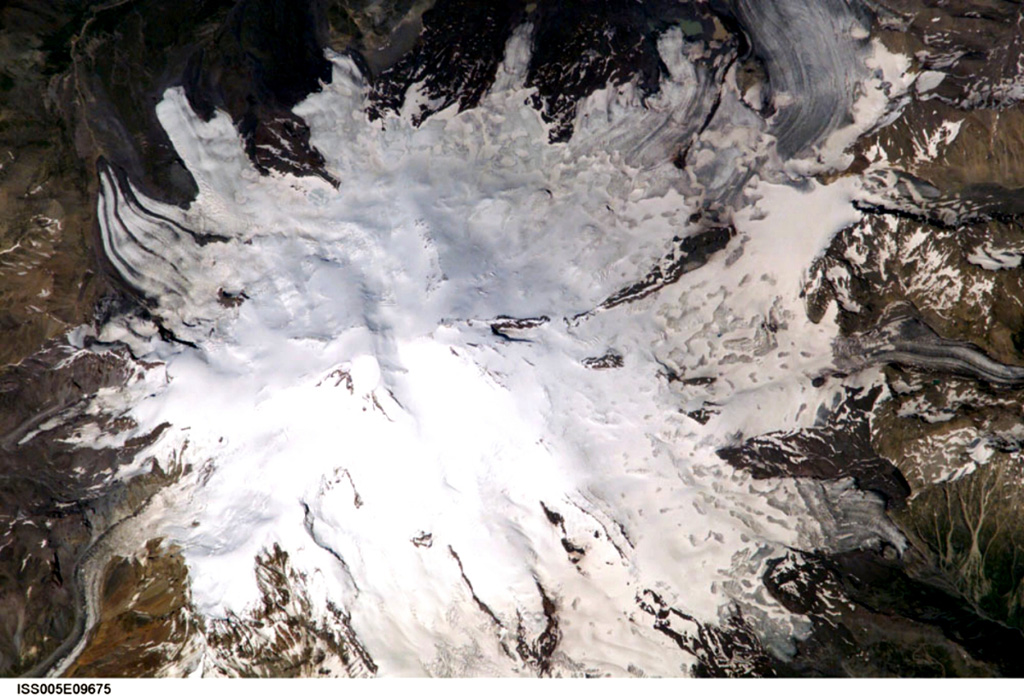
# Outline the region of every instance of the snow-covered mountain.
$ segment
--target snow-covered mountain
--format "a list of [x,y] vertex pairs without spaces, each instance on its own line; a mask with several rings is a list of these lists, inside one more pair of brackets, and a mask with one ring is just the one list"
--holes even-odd
[[[94,169],[95,247],[108,284],[93,314],[7,373],[9,403],[28,403],[3,432],[13,496],[4,499],[2,563],[31,571],[3,600],[11,609],[0,645],[4,671],[75,675],[642,676],[1017,674],[1021,635],[1020,490],[1021,286],[1015,126],[998,120],[1022,95],[1017,71],[964,85],[959,71],[988,25],[962,24],[964,8],[917,10],[906,3],[786,0],[776,2],[324,3],[198,3],[189,22],[204,30],[168,50],[143,86],[113,98],[98,47],[136,27],[144,37],[161,22],[159,7],[88,9],[64,81],[97,98],[68,102]],[[971,149],[1006,138],[988,169]],[[1009,45],[990,56],[1004,73]]]

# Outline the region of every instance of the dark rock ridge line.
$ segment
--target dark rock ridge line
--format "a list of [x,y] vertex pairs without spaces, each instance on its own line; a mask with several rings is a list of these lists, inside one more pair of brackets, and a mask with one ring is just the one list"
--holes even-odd
[[547,316],[543,316],[531,318],[514,318],[506,316],[501,316],[490,322],[490,326],[492,334],[507,341],[528,342],[532,340],[520,334],[528,334],[530,330],[536,329],[547,324],[551,319]]
[[579,565],[586,553],[586,549],[575,543],[570,537],[566,529],[564,517],[556,511],[550,508],[541,500],[540,505],[549,523],[558,528],[562,534],[560,542],[567,555],[568,560],[579,568]]
[[451,556],[455,561],[459,569],[460,575],[462,579],[469,591],[472,598],[478,609],[482,612],[500,629],[504,629],[504,625],[491,608],[477,595],[472,583],[466,574],[461,558],[449,544],[448,549]]
[[624,366],[624,359],[622,355],[615,351],[611,350],[600,356],[590,357],[583,359],[582,363],[584,367],[593,370],[604,370],[620,368]]
[[[1019,202],[1021,190],[986,191],[983,195],[980,190],[971,191],[965,190],[963,199],[938,198],[926,204],[913,200],[909,194],[901,193],[897,190],[897,195],[883,202],[871,201],[854,201],[853,205],[857,210],[870,215],[889,215],[946,230],[957,230],[966,224],[993,221],[1011,224],[1020,224],[1024,214],[1024,206]],[[906,178],[901,172],[900,179]],[[971,197],[971,192],[977,196]]]
[[804,477],[813,479],[834,480],[850,477],[854,478],[859,488],[877,493],[884,497],[889,507],[901,508],[911,492],[906,479],[895,465],[878,454],[871,445],[869,415],[881,392],[881,387],[868,391],[847,388],[847,398],[819,427],[771,433],[750,438],[740,445],[720,449],[716,453],[732,466],[749,472],[757,479],[780,477]]
[[304,516],[303,521],[304,528],[307,534],[314,544],[325,551],[333,557],[341,567],[356,593],[358,594],[361,590],[348,564],[340,553],[324,542],[321,536],[317,534],[315,527],[315,519],[308,504],[304,502],[302,502]]
[[[567,322],[574,323],[596,313],[641,300],[677,282],[685,275],[705,266],[716,253],[725,249],[736,234],[735,227],[728,225],[707,228],[685,237],[676,237],[672,239],[677,248],[670,252],[653,267],[643,278],[615,292],[595,308],[575,315]],[[622,367],[613,360],[607,367]],[[588,367],[595,367],[599,364],[588,364]]]
[[545,626],[536,639],[531,642],[528,638],[521,617],[518,617],[516,637],[516,652],[524,663],[534,669],[539,677],[551,676],[553,658],[562,637],[557,611],[557,605],[541,583],[535,577],[534,582],[540,596],[542,609],[545,620]]
[[622,289],[613,294],[599,305],[598,310],[606,310],[624,304],[638,301],[675,283],[684,275],[700,268],[707,264],[713,255],[725,248],[736,234],[735,228],[731,226],[722,226],[704,230],[683,238],[677,237],[672,240],[677,244],[677,250],[670,253],[641,280]]
[[771,677],[776,675],[775,659],[766,651],[754,632],[748,627],[741,614],[737,611],[730,615],[721,627],[703,624],[690,615],[671,606],[655,591],[647,589],[637,596],[636,601],[641,610],[654,617],[654,629],[671,638],[681,650],[698,659],[692,671],[694,677]]
[[[498,632],[501,648],[509,658],[519,657],[523,664],[534,670],[539,677],[550,676],[552,672],[553,658],[562,636],[559,627],[559,621],[556,602],[535,576],[534,581],[541,600],[541,607],[545,620],[544,627],[534,640],[530,640],[521,613],[517,610],[514,651],[507,645],[506,636],[509,629],[487,603],[480,598],[467,574],[460,555],[449,544],[448,551],[458,567],[461,577],[478,609],[489,618]],[[545,513],[550,513],[542,503]],[[562,518],[557,513],[552,515]]]

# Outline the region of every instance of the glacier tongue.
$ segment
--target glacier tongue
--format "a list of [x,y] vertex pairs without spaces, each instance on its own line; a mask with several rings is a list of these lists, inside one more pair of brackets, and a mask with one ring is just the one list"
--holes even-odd
[[[261,602],[254,560],[276,545],[288,554],[318,615],[343,608],[360,643],[383,674],[675,674],[690,670],[699,639],[718,625],[753,627],[778,655],[805,626],[762,590],[766,561],[787,549],[847,549],[882,539],[902,545],[892,526],[819,522],[823,505],[838,517],[882,521],[884,504],[872,495],[781,479],[756,480],[722,462],[715,450],[764,432],[812,425],[820,407],[838,399],[839,389],[812,388],[812,379],[831,369],[835,322],[810,323],[799,298],[807,269],[835,232],[858,219],[855,181],[790,181],[781,171],[739,172],[737,163],[777,161],[767,125],[735,95],[726,93],[712,126],[692,148],[700,178],[689,182],[657,148],[692,137],[692,124],[658,120],[628,91],[606,90],[582,104],[572,141],[553,145],[522,84],[529,47],[522,31],[511,40],[494,86],[475,109],[448,108],[413,128],[407,115],[367,121],[366,89],[352,60],[332,54],[333,81],[296,107],[338,187],[317,179],[256,173],[227,115],[202,122],[179,90],[168,90],[157,114],[201,192],[187,211],[151,201],[112,174],[104,174],[99,213],[106,253],[121,275],[151,300],[165,339],[113,322],[99,338],[126,341],[142,356],[165,361],[168,380],[130,403],[140,430],[171,425],[136,461],[184,457],[193,470],[148,506],[144,526],[185,550],[196,608],[209,619],[242,618]],[[679,242],[714,224],[736,228],[725,247],[646,298],[596,311],[600,304],[679,252]],[[660,44],[677,86],[658,95],[665,113],[699,113],[700,91],[681,87],[702,69],[688,63],[681,33],[673,29]],[[736,192],[708,221],[701,193]]]

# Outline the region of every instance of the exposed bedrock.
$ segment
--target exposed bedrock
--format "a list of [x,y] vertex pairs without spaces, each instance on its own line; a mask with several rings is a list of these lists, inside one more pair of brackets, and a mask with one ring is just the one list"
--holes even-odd
[[947,2],[932,2],[928,0],[868,0],[867,4],[876,12],[878,36],[895,49],[920,61],[924,68],[940,71],[947,76],[935,89],[934,95],[943,102],[967,108],[1009,107],[1024,99],[1024,92],[1020,66],[1024,43],[1021,33],[1022,7],[1020,2],[996,0],[951,0]]
[[291,108],[331,78],[331,67],[323,52],[328,40],[325,2],[286,2],[279,0],[241,0],[231,8],[210,41],[190,56],[184,79],[186,93],[192,106],[200,116],[208,120],[218,108],[229,113],[237,125],[247,153],[257,170],[266,175],[272,170],[300,175],[311,174],[333,181],[324,168],[324,158],[309,143],[309,128],[302,119],[291,112]]
[[706,265],[713,255],[725,249],[737,232],[732,226],[715,227],[700,230],[684,238],[676,237],[673,241],[679,246],[669,254],[642,279],[618,291],[605,300],[598,309],[610,309],[622,304],[635,302],[679,281],[684,275]]
[[373,81],[368,112],[371,119],[379,119],[387,112],[401,112],[409,88],[417,84],[423,98],[418,104],[418,111],[410,115],[414,124],[418,124],[431,115],[457,103],[461,110],[475,106],[493,82],[508,39],[525,14],[525,3],[496,0],[489,2],[473,2],[469,0],[441,0],[422,15],[422,29],[415,46],[396,63],[383,70]]
[[14,118],[4,123],[15,159],[28,165],[43,156],[54,165],[36,172],[37,183],[46,185],[48,168],[50,189],[37,198],[60,201],[74,182],[87,201],[96,191],[87,184],[95,161],[100,155],[125,172],[142,193],[162,201],[185,205],[198,191],[156,118],[154,107],[168,87],[184,84],[195,110],[208,117],[214,109],[224,109],[238,125],[250,157],[261,171],[273,170],[324,176],[322,156],[308,144],[308,126],[289,110],[331,76],[324,48],[371,52],[380,48],[396,26],[415,23],[424,3],[404,2],[384,3],[332,0],[186,0],[169,4],[153,0],[111,3],[50,1],[12,2],[0,10],[4,31],[12,40],[1,49],[3,110],[32,116],[33,125]]
[[[858,152],[865,153],[876,147],[884,152],[890,164],[936,187],[945,199],[959,199],[972,202],[995,213],[1020,214],[1019,193],[1024,186],[1024,155],[1021,151],[1024,143],[1024,115],[1017,109],[999,106],[969,108],[945,102],[919,86],[913,99],[894,121],[859,143]],[[945,72],[932,71],[943,79],[936,91],[946,84]],[[927,78],[920,78],[918,84],[927,83]]]
[[530,19],[534,24],[532,53],[526,84],[537,89],[533,102],[547,121],[554,125],[549,137],[554,141],[568,140],[573,131],[573,122],[579,100],[606,86],[635,82],[642,96],[656,93],[666,70],[658,51],[657,40],[659,35],[672,26],[681,26],[687,38],[702,44],[708,66],[720,65],[724,57],[734,55],[737,39],[728,33],[703,2],[681,3],[659,0],[642,3],[620,3],[612,1],[584,2],[577,0],[541,3]]
[[[212,87],[192,90],[196,97],[225,108],[252,98],[272,106],[294,104],[296,92],[318,83],[302,79],[309,69],[283,80],[277,66],[288,60],[285,71],[296,67],[293,50],[249,51],[255,19],[239,10],[235,24],[225,24],[234,2],[227,0],[187,0],[171,3],[157,2],[15,1],[0,7],[0,151],[0,200],[4,213],[0,231],[0,325],[5,339],[0,346],[0,364],[15,362],[34,352],[46,341],[92,319],[95,303],[111,289],[97,266],[95,204],[98,188],[94,165],[101,156],[125,173],[141,191],[160,200],[184,205],[198,191],[156,118],[154,107],[168,86],[182,82],[194,51],[233,29],[239,37],[234,44],[208,55],[201,69],[191,73]],[[265,112],[251,130],[254,157],[265,132],[281,131],[288,142],[303,143],[304,127],[289,120],[269,122]],[[280,19],[263,2],[256,14],[265,22]],[[234,87],[216,92],[218,74],[233,82]],[[229,78],[224,62],[237,59],[242,63]],[[271,38],[291,35],[260,31]],[[295,159],[282,147],[286,164]],[[319,52],[322,41],[307,50]],[[248,114],[239,108],[239,121]]]
[[205,675],[241,677],[371,676],[377,668],[359,643],[344,612],[332,607],[325,619],[313,612],[303,584],[307,581],[290,566],[287,554],[277,547],[255,559],[255,571],[263,602],[249,615],[207,621],[192,605],[187,566],[179,548],[151,538],[139,550],[125,550],[113,556],[98,572],[95,622],[84,637],[82,649],[63,673],[69,677],[180,677],[198,669],[205,652]]
[[[262,603],[247,616],[233,616],[207,622],[205,638],[209,666],[203,674],[231,677],[293,677],[338,676],[367,677],[377,673],[377,666],[358,640],[350,624],[350,617],[341,609],[331,605],[323,616],[314,611],[304,585],[309,579],[292,567],[287,554],[276,545],[260,555],[255,561],[257,582],[262,596]],[[165,664],[175,664],[165,658]]]
[[[0,512],[0,606],[0,674],[9,676],[42,671],[74,646],[85,627],[82,565],[90,551],[112,526],[137,509],[157,489],[175,475],[157,468],[128,482],[114,480],[114,475],[159,433],[136,437],[118,436],[135,425],[129,419],[97,409],[97,391],[131,382],[138,376],[137,367],[124,352],[93,352],[74,349],[62,344],[51,344],[47,349],[0,373]],[[105,444],[96,440],[101,433],[111,440]]]
[[834,302],[838,308],[838,321],[844,334],[860,335],[887,321],[894,310],[918,318],[947,340],[973,343],[994,360],[1009,365],[1021,365],[1024,342],[1024,287],[1018,264],[1024,251],[1024,233],[1018,223],[983,220],[957,226],[935,224],[901,214],[866,215],[861,222],[838,233],[810,271],[805,297],[811,319],[818,322]]
[[872,439],[875,448],[900,468],[916,493],[906,508],[893,516],[921,556],[929,561],[935,571],[988,616],[1016,627],[1023,627],[1024,569],[1019,553],[1024,540],[1019,513],[1021,504],[1021,454],[1024,435],[1019,416],[1021,391],[996,388],[969,378],[937,377],[930,373],[893,367],[885,370],[891,398],[875,412]]
[[1021,196],[1024,185],[1024,159],[1020,156],[1024,142],[1024,123],[1019,109],[1005,106],[964,106],[942,100],[934,93],[947,82],[947,72],[931,70],[921,72],[905,106],[890,123],[858,142],[855,150],[857,167],[876,165],[884,168],[866,177],[867,191],[872,192],[862,208],[901,214],[941,226],[952,227],[965,223],[976,224],[993,220],[1018,224],[1024,213]]
[[764,434],[750,439],[739,445],[720,449],[718,455],[735,467],[750,472],[755,478],[790,477],[830,480],[853,478],[859,488],[881,495],[890,508],[902,508],[910,492],[906,479],[892,463],[878,454],[872,446],[869,416],[882,390],[877,388],[866,393],[859,389],[847,389],[846,399],[835,409],[825,415],[821,424],[813,428]]
[[[182,674],[205,652],[207,673],[226,675],[368,675],[378,671],[341,607],[317,614],[300,564],[280,547],[265,548],[253,563],[260,599],[251,614],[207,621],[194,609],[183,550],[150,538],[108,549],[113,530],[192,465],[182,454],[125,482],[113,477],[163,431],[128,437],[133,420],[102,401],[111,388],[130,389],[148,368],[126,350],[98,344],[77,349],[55,338],[77,325],[132,314],[167,343],[191,341],[154,325],[146,312],[181,304],[228,311],[246,300],[242,290],[187,276],[187,264],[226,242],[213,230],[193,230],[167,209],[189,203],[198,191],[153,110],[168,87],[181,85],[198,115],[229,114],[257,171],[318,177],[344,188],[311,142],[310,128],[291,109],[333,76],[325,48],[353,55],[370,94],[366,112],[378,128],[399,112],[418,125],[444,109],[473,109],[492,86],[513,35],[531,47],[522,77],[553,143],[587,135],[580,102],[620,94],[650,107],[641,120],[597,136],[630,167],[642,172],[671,160],[706,189],[706,206],[728,209],[771,151],[753,136],[772,135],[781,160],[807,155],[851,119],[874,35],[923,70],[902,111],[857,146],[852,176],[868,171],[862,221],[838,233],[810,272],[804,298],[813,321],[838,324],[834,371],[810,384],[836,391],[811,426],[736,438],[717,455],[756,480],[791,479],[822,531],[822,550],[793,550],[769,563],[759,588],[812,629],[786,656],[760,634],[757,620],[732,607],[717,626],[697,620],[660,588],[636,595],[637,614],[679,660],[696,659],[696,675],[1020,675],[1024,596],[1020,403],[1024,380],[1024,238],[1020,192],[1024,187],[1020,5],[1006,2],[719,0],[712,2],[320,0],[12,1],[0,13],[0,331],[0,390],[0,675],[43,673],[59,666],[75,676]],[[690,283],[695,272],[748,243],[724,217],[682,235],[597,298],[609,324]],[[551,674],[569,625],[558,589],[537,584],[539,631],[502,623],[475,591],[454,549],[448,547],[473,598],[507,634],[509,656],[537,674]],[[554,324],[541,310],[518,318],[486,315],[495,345],[510,353],[539,347]],[[580,360],[587,378],[628,376],[638,355],[597,344]],[[575,573],[595,556],[545,507]],[[724,402],[688,414],[713,430],[712,414],[738,407]],[[423,550],[444,538],[420,531],[411,543]],[[777,330],[769,316],[755,335],[770,344]],[[131,290],[139,303],[111,289],[110,276]],[[692,386],[719,376],[668,376]]]
[[[1023,643],[1024,565],[1019,555],[1024,532],[1019,522],[1022,428],[1006,410],[1019,399],[1004,389],[995,391],[969,379],[934,380],[930,372],[891,370],[885,398],[880,387],[868,393],[852,393],[815,428],[762,435],[718,452],[723,459],[759,478],[784,476],[821,480],[852,478],[858,487],[888,499],[887,514],[900,527],[902,551],[880,538],[873,544],[846,544],[830,533],[840,544],[836,551],[793,551],[769,563],[763,580],[769,593],[790,611],[810,618],[813,630],[773,665],[777,674],[844,676],[916,675],[921,676],[1020,675],[1016,655]],[[839,517],[854,514],[832,501],[825,506]]]
[[73,131],[67,126],[48,91],[53,72],[53,53],[59,52],[61,42],[48,40],[68,18],[38,2],[9,2],[0,7],[0,148],[0,288],[0,366],[16,362],[36,351],[41,345],[91,317],[93,303],[103,290],[102,278],[98,278],[88,240],[94,224],[89,202],[93,191],[91,175],[77,156]]
[[[875,662],[872,674],[889,670],[942,674],[1021,674],[1018,666],[1002,648],[1020,644],[1022,583],[1020,507],[1021,449],[1020,392],[1024,382],[1024,296],[1021,287],[1021,128],[1015,107],[1024,96],[1019,72],[1021,6],[1017,3],[934,3],[884,0],[870,4],[876,13],[873,34],[892,49],[911,56],[919,77],[891,122],[857,143],[855,172],[866,170],[866,200],[857,204],[866,214],[862,221],[838,233],[811,271],[804,293],[811,319],[818,322],[833,310],[842,335],[835,343],[837,365],[846,370],[882,365],[885,393],[869,414],[871,449],[902,472],[911,492],[904,506],[888,513],[907,540],[907,550],[882,564],[902,571],[859,569],[861,601],[846,592],[855,606],[872,610],[871,620],[924,622],[966,651],[966,659],[937,641],[914,639],[891,624],[884,654],[863,644],[859,629],[850,629],[848,655]],[[901,589],[912,604],[886,597],[885,588]],[[816,625],[815,637],[827,635],[834,620]],[[786,563],[787,573],[795,588],[803,577]],[[906,646],[923,645],[910,659]]]
[[973,610],[969,601],[939,578],[930,575],[927,566],[909,555],[899,559],[890,548],[824,555],[794,550],[769,562],[763,581],[771,594],[790,611],[810,618],[813,629],[808,637],[797,641],[794,654],[786,659],[778,673],[825,676],[904,676],[930,677],[1020,675],[1022,670],[1016,657],[1024,644],[1024,634]]
[[15,0],[0,7],[0,204],[4,212],[0,225],[0,365],[17,362],[75,326],[92,321],[96,303],[111,290],[100,257],[94,210],[99,188],[95,164],[102,159],[127,178],[138,191],[157,200],[184,206],[198,191],[157,119],[154,107],[169,86],[186,84],[195,109],[207,115],[215,108],[227,110],[243,132],[248,153],[258,168],[324,176],[321,155],[308,145],[309,129],[289,109],[331,75],[322,49],[365,52],[374,66],[386,66],[411,46],[419,32],[419,18],[429,1],[317,0],[294,2],[263,0],[207,0],[107,2],[84,0]]
[[202,629],[202,622],[191,613],[187,568],[179,550],[162,548],[160,539],[152,539],[134,556],[114,556],[102,570],[96,622],[87,633],[84,648],[65,672],[66,677],[154,677],[178,673],[189,665]]
[[191,176],[183,166],[158,121],[153,107],[167,87],[179,80],[197,38],[202,38],[222,21],[231,4],[225,0],[187,0],[170,8],[159,2],[140,2],[109,4],[82,3],[57,31],[43,40],[56,44],[46,68],[60,88],[58,105],[68,127],[76,129],[76,146],[88,169],[97,156],[103,156],[125,169],[145,192],[174,203],[185,203],[198,192]]
[[1021,37],[1022,6],[1016,2],[928,2],[920,0],[873,0],[867,3],[875,13],[872,34],[891,50],[909,57],[918,76],[892,121],[861,141],[855,149],[862,166],[884,155],[886,166],[907,174],[918,182],[913,195],[904,190],[885,191],[893,182],[876,187],[880,195],[893,201],[896,209],[922,211],[949,224],[989,216],[1002,219],[1024,214],[1020,201],[1022,182],[1021,152],[1022,130],[1018,105],[1024,97],[1024,78],[1019,74],[1024,43]]
[[692,112],[686,115],[691,133],[697,131],[710,112],[720,86],[721,73],[735,56],[738,39],[729,33],[704,3],[681,3],[664,0],[641,3],[589,2],[566,0],[538,3],[492,1],[476,3],[459,0],[440,0],[422,15],[422,30],[412,49],[395,63],[373,76],[368,113],[375,120],[390,112],[401,112],[412,87],[417,91],[416,113],[409,114],[414,124],[456,103],[461,110],[475,106],[494,80],[509,38],[520,25],[530,29],[531,54],[525,84],[536,89],[531,102],[551,126],[550,140],[561,143],[572,137],[579,101],[609,86],[634,85],[643,99],[657,92],[668,71],[658,51],[658,37],[671,27],[681,26],[687,40],[702,47],[701,61],[718,79],[700,83]]
[[739,612],[732,614],[720,627],[702,624],[691,616],[667,604],[661,596],[649,588],[637,596],[637,602],[641,609],[653,617],[654,628],[674,641],[680,650],[697,658],[697,663],[692,670],[693,677],[772,677],[777,675],[778,662],[765,648]]

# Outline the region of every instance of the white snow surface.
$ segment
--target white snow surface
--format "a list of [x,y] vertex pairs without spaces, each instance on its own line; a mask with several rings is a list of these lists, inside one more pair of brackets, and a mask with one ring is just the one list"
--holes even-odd
[[[478,109],[441,112],[416,129],[402,116],[371,124],[364,115],[365,88],[351,60],[333,54],[333,81],[297,107],[340,185],[289,176],[259,177],[245,156],[236,130],[224,113],[205,123],[192,112],[180,89],[169,90],[157,110],[160,120],[201,191],[186,212],[136,195],[145,206],[193,230],[228,238],[201,247],[129,208],[112,180],[104,178],[100,212],[117,204],[124,225],[105,219],[104,241],[127,275],[160,301],[156,313],[196,350],[169,344],[124,323],[106,326],[100,338],[126,341],[162,367],[124,399],[141,431],[171,425],[138,459],[181,457],[194,470],[155,499],[139,526],[184,548],[198,611],[210,617],[244,616],[260,601],[253,568],[255,555],[278,543],[306,579],[315,608],[344,607],[362,644],[386,675],[499,675],[531,672],[508,654],[518,622],[533,639],[545,629],[539,584],[557,605],[562,635],[555,664],[563,674],[684,674],[694,659],[677,648],[636,604],[646,588],[702,622],[715,623],[738,608],[780,654],[806,627],[769,597],[760,583],[765,561],[792,547],[828,549],[831,538],[810,513],[807,489],[788,479],[756,481],[719,460],[715,449],[770,430],[810,426],[839,388],[812,388],[811,379],[831,367],[832,317],[811,325],[799,298],[807,269],[835,232],[857,220],[850,177],[827,185],[754,175],[734,216],[738,235],[710,263],[644,300],[582,316],[622,287],[642,278],[690,227],[693,206],[668,159],[636,169],[623,159],[625,124],[647,118],[640,104],[618,103],[608,119],[582,110],[580,137],[552,146],[522,84],[529,46],[521,33],[512,40],[496,84]],[[489,321],[500,316],[549,319],[507,341],[491,332]],[[587,553],[573,564],[540,503],[564,517],[565,536]],[[592,371],[581,362],[612,350],[623,356],[623,367]],[[663,377],[668,368],[685,377],[716,377],[711,385],[682,386]],[[720,412],[703,425],[683,413],[702,406]],[[217,303],[218,291],[246,294],[237,308]],[[601,127],[614,131],[618,151],[602,147]],[[873,497],[857,493],[851,506],[879,507]],[[474,599],[473,593],[502,622],[499,628]],[[688,98],[681,87],[661,98]]]

